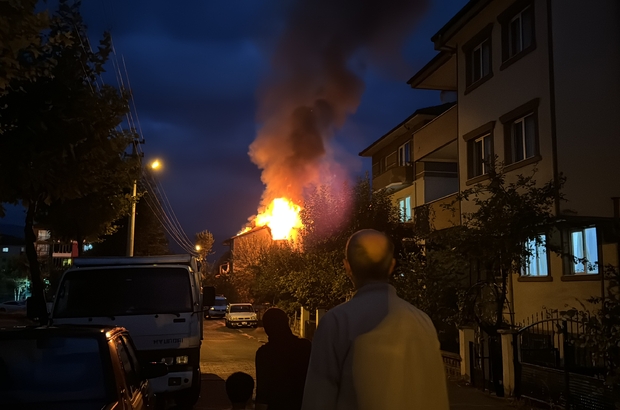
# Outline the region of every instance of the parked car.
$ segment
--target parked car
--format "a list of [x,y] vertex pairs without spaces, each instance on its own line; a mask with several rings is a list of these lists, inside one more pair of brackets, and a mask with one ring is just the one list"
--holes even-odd
[[153,408],[155,403],[148,378],[163,376],[169,371],[164,363],[151,363],[140,367],[133,343],[126,329],[120,327],[92,326],[59,326],[55,327],[33,327],[0,331],[0,408],[12,409],[87,410],[93,409],[138,410]]
[[23,301],[7,301],[0,303],[0,312],[5,313],[26,313],[26,302],[25,300]]
[[227,327],[242,327],[246,326],[251,327],[257,327],[258,321],[256,312],[255,312],[251,303],[232,303],[227,306],[225,317],[225,323]]
[[214,305],[209,307],[205,311],[205,318],[209,319],[214,318],[223,318],[225,315],[228,302],[225,296],[221,295],[217,295],[215,298]]

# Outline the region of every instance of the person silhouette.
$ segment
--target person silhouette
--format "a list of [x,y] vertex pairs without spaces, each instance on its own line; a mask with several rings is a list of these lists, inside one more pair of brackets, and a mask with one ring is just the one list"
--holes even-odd
[[231,402],[232,406],[231,410],[243,410],[247,408],[252,396],[254,388],[254,380],[251,375],[243,372],[236,372],[228,377],[225,383],[226,392],[230,402]]
[[344,268],[357,291],[349,301],[328,311],[321,320],[313,338],[313,347],[305,387],[302,410],[355,410],[404,409],[449,410],[446,377],[439,342],[434,325],[426,314],[397,296],[395,288],[387,282],[395,266],[394,247],[390,239],[384,234],[375,230],[366,229],[354,233],[349,239],[345,249]]
[[299,410],[301,406],[306,376],[311,350],[311,344],[309,340],[296,337],[290,329],[288,317],[284,311],[278,308],[269,308],[262,317],[264,329],[268,337],[268,342],[257,350],[255,359],[256,373],[256,410]]

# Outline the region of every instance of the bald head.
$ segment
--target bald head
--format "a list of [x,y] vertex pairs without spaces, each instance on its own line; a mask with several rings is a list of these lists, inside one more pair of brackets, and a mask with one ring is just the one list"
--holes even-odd
[[393,256],[394,248],[393,244],[389,238],[384,234],[378,231],[370,229],[365,229],[354,233],[348,240],[345,252],[346,259],[345,264],[348,263],[354,281],[383,280],[387,280],[394,266],[394,260]]

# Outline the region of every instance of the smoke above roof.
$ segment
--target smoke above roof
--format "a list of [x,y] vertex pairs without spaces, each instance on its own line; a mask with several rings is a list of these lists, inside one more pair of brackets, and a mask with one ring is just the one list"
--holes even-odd
[[359,106],[364,89],[363,74],[366,65],[375,64],[384,68],[402,61],[401,50],[404,41],[427,6],[427,0],[299,0],[290,8],[285,26],[271,59],[271,69],[258,92],[258,121],[261,127],[249,150],[250,159],[262,170],[262,180],[266,187],[262,201],[262,207],[277,197],[284,196],[300,202],[304,188],[321,182],[321,170],[330,151],[329,142],[337,130],[343,126],[348,116],[354,113]]

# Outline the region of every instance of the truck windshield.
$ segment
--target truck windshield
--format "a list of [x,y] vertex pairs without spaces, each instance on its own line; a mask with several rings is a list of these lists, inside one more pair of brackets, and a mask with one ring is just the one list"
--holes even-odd
[[226,299],[215,299],[214,306],[226,306],[227,304],[228,303]]
[[183,268],[155,267],[108,268],[78,269],[67,272],[60,286],[54,309],[54,317],[60,318],[75,317],[114,316],[148,314],[192,312],[191,288],[188,271]]

